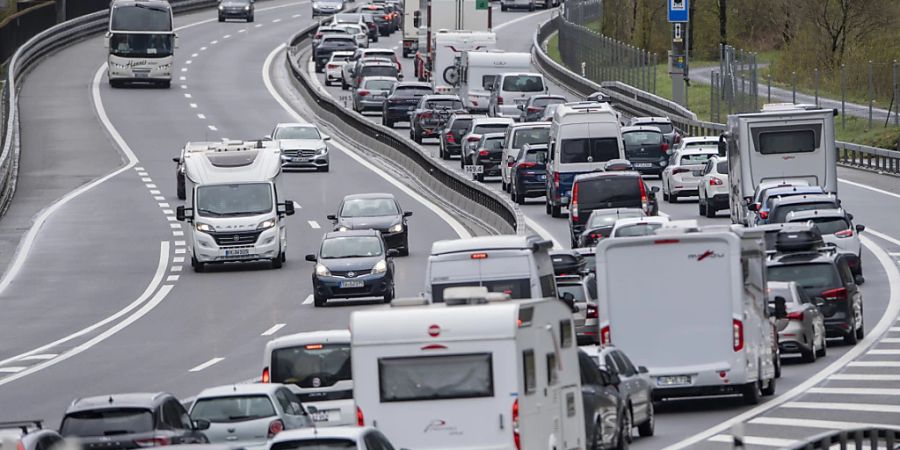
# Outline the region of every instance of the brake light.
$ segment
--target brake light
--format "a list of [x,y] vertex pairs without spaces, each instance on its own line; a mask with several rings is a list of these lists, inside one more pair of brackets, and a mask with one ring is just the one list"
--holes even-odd
[[488,254],[484,252],[480,252],[478,253],[473,253],[470,255],[470,259],[477,260],[486,259],[488,258]]
[[598,313],[597,306],[591,303],[588,303],[587,308],[586,314],[586,318],[593,319],[595,319],[599,317]]
[[691,170],[687,168],[681,167],[677,168],[676,168],[672,170],[673,175],[676,174],[690,172]]
[[803,321],[804,317],[803,311],[794,311],[794,312],[787,313],[786,318],[790,320],[794,320]]
[[673,244],[678,243],[681,241],[677,239],[660,239],[654,241],[654,244]]
[[168,437],[153,437],[152,438],[140,439],[136,439],[135,442],[138,446],[143,447],[148,447],[167,446],[171,443]]
[[487,156],[489,155],[489,151],[483,149],[479,151],[479,156]]
[[600,336],[601,340],[601,345],[609,345],[611,342],[611,333],[609,325],[606,325],[601,328]]
[[578,198],[579,184],[575,182],[572,192],[572,196],[570,208],[570,213],[574,221],[576,221],[579,219],[578,204]]
[[760,211],[759,213],[759,217],[762,219],[767,219],[768,217],[768,212],[766,211]]
[[502,96],[498,96],[498,105],[502,105],[504,104],[504,100]]
[[847,299],[847,291],[845,287],[828,290],[822,292],[822,297],[827,301],[842,301]]
[[735,352],[740,351],[744,348],[744,342],[743,323],[739,320],[733,318],[733,349]]
[[321,39],[323,35],[321,34],[323,33],[317,33],[314,37],[314,39]]
[[590,236],[592,239],[597,240],[603,239],[604,237],[602,234],[598,233],[591,233]]
[[398,73],[402,73],[402,64],[398,61],[397,60]]
[[854,234],[852,229],[845,229],[847,230],[842,230],[835,233],[834,234],[835,236],[839,238],[843,238],[852,237]]
[[661,152],[664,154],[666,154],[669,148],[668,143],[664,142],[661,145]]
[[361,427],[364,426],[364,417],[363,413],[359,407],[357,405],[356,411],[357,425]]
[[430,112],[425,112],[421,114],[420,114],[419,118],[422,119],[429,119],[433,118],[433,113],[429,111]]
[[521,444],[519,430],[519,407],[518,400],[515,400],[513,404],[512,411],[512,427],[513,435],[515,446],[517,450],[521,450]]
[[272,421],[269,425],[268,430],[268,438],[272,438],[279,433],[284,430],[284,424],[281,419],[277,419]]
[[447,135],[447,142],[450,143],[456,143],[456,139],[453,133],[452,132],[448,132]]
[[480,140],[480,138],[475,136],[471,136],[466,140],[469,142],[476,142]]
[[[528,169],[533,168],[537,166],[537,164],[533,162],[521,162],[523,163],[519,163],[519,167],[524,169]],[[510,162],[511,166],[515,164]]]
[[327,68],[332,69],[338,68],[340,66],[337,64],[330,64],[332,63],[326,65]]
[[711,177],[709,180],[709,185],[712,186],[719,186],[723,185],[723,181],[717,178]]
[[527,112],[531,113],[535,113],[541,111],[541,108],[532,106],[527,108]]
[[642,179],[638,179],[640,191],[642,206],[645,210],[647,207],[649,202],[646,190],[646,187],[643,182]]
[[22,441],[20,440],[18,440],[16,446],[16,450],[26,450],[24,445]]
[[360,90],[356,93],[361,97],[369,96],[370,92],[366,90]]
[[560,184],[560,177],[559,172],[555,172],[553,178],[553,182],[556,188],[558,189]]
[[265,367],[262,372],[261,381],[263,383],[269,383],[270,381],[270,377],[269,368]]

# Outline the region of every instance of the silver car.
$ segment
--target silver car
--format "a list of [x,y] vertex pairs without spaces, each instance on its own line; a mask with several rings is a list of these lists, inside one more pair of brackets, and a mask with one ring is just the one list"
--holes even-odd
[[594,274],[590,273],[584,276],[556,276],[558,295],[568,293],[572,294],[576,308],[573,317],[578,345],[599,344],[599,328],[596,289],[591,285],[597,281]]
[[62,450],[66,447],[64,439],[58,432],[43,428],[41,420],[30,420],[28,421],[6,422],[0,422],[0,450]]
[[190,415],[193,420],[205,420],[210,422],[210,426],[204,433],[211,443],[223,442],[234,443],[240,442],[246,445],[262,445],[283,430],[309,428],[313,426],[313,422],[297,397],[285,385],[274,383],[253,383],[228,385],[206,389],[201,392],[191,406]]
[[776,328],[778,332],[778,344],[781,353],[799,353],[803,361],[808,363],[815,362],[816,358],[826,356],[826,335],[823,316],[818,307],[795,282],[783,282],[769,281],[767,285],[769,293],[770,307],[773,311],[778,298],[783,298],[785,302],[786,317],[782,319],[776,319]]
[[[580,347],[587,354],[604,370],[611,374],[618,375],[620,381],[617,387],[620,393],[630,407],[626,412],[631,416],[625,422],[638,429],[639,435],[643,437],[653,436],[655,429],[655,416],[653,402],[653,386],[648,375],[648,370],[643,366],[635,366],[623,351],[611,345],[603,347],[593,345]],[[630,441],[633,432],[630,428],[627,432]]]
[[282,168],[314,168],[320,172],[328,172],[330,167],[330,158],[327,143],[331,138],[321,132],[315,124],[307,123],[279,123],[266,138],[277,142],[282,153]]
[[353,110],[359,112],[363,112],[367,110],[376,110],[381,111],[388,94],[393,86],[398,80],[392,77],[376,76],[378,77],[367,77],[362,79],[358,88],[354,89],[353,96]]

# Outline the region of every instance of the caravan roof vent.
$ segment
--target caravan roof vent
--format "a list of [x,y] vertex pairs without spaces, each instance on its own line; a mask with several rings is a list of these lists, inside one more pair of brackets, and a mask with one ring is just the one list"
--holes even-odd
[[258,155],[258,151],[254,150],[250,150],[242,152],[229,152],[209,154],[208,158],[211,164],[216,167],[239,167],[248,166],[252,164]]

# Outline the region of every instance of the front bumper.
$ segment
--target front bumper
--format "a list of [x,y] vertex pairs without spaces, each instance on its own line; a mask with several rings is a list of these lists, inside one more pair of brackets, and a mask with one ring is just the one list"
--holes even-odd
[[[347,278],[331,276],[323,277],[313,276],[313,285],[316,293],[320,296],[327,299],[334,298],[353,298],[376,297],[382,297],[389,292],[392,284],[391,276],[387,273],[375,275],[367,275],[354,278]],[[349,281],[363,281],[363,287],[341,287],[341,283]]]
[[329,153],[327,152],[321,155],[309,156],[292,156],[282,155],[282,168],[315,168],[327,166],[330,164],[330,160]]
[[226,18],[249,18],[252,14],[252,10],[238,9],[219,9],[219,17]]
[[357,100],[357,106],[360,110],[383,109],[384,99],[374,100],[369,100]]
[[218,245],[212,236],[203,232],[193,231],[192,256],[199,262],[205,263],[236,262],[250,261],[268,259],[273,259],[279,255],[280,247],[279,231],[278,226],[262,231],[254,244],[229,246],[230,245]]
[[633,158],[628,160],[632,163],[633,168],[637,171],[642,174],[648,174],[659,175],[663,170],[666,166],[659,160],[650,160],[637,158]]

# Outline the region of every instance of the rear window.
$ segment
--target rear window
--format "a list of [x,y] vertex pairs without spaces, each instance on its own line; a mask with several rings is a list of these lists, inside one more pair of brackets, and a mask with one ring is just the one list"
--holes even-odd
[[567,139],[562,141],[560,155],[560,164],[573,163],[604,162],[619,158],[619,151],[618,140],[615,138],[580,138],[578,139]]
[[[464,109],[462,102],[458,100],[431,100],[426,103],[426,109],[444,109],[459,110]],[[471,119],[463,126],[467,127],[471,123]]]
[[120,408],[77,412],[65,416],[59,432],[64,436],[69,437],[110,436],[151,432],[154,427],[153,417],[149,409],[137,408]]
[[503,78],[502,91],[511,92],[540,92],[544,91],[543,77],[535,75],[516,75]]
[[578,182],[578,205],[589,205],[593,206],[607,204],[611,207],[642,207],[640,184],[642,181],[636,177],[628,176],[624,177],[605,177]]
[[692,142],[687,142],[684,144],[685,148],[699,148],[704,147],[717,148],[718,143],[711,141],[694,141]]
[[453,122],[451,129],[457,131],[468,129],[474,119],[468,118],[470,119],[458,119]]
[[493,397],[492,355],[487,353],[450,355],[419,357],[382,358],[378,360],[380,402],[421,401],[468,398]]
[[368,58],[377,57],[386,58],[394,60],[396,58],[396,54],[391,51],[369,51],[365,53],[365,57]]
[[704,164],[714,155],[710,154],[693,154],[689,155],[683,155],[680,160],[680,165],[700,165]]
[[443,291],[451,287],[470,286],[482,286],[487,288],[489,292],[496,292],[508,294],[511,299],[516,299],[531,298],[530,279],[486,280],[474,280],[467,282],[440,284],[432,284],[432,296],[433,302],[438,303],[443,302]]
[[485,139],[483,146],[483,148],[490,150],[502,150],[503,146],[503,136],[500,137]]
[[566,102],[566,99],[554,98],[538,98],[533,101],[532,106],[543,107],[547,106],[551,104],[561,104]]
[[338,55],[332,54],[331,62],[348,62],[352,56],[353,55]]
[[485,90],[490,90],[493,85],[496,78],[496,75],[484,75],[482,78],[482,88]]
[[204,419],[216,423],[240,422],[265,418],[275,415],[275,409],[269,397],[265,395],[255,395],[251,396],[239,396],[199,399],[193,407],[190,414],[193,419]]
[[637,224],[629,225],[616,229],[615,237],[627,237],[653,235],[655,231],[661,228],[663,224],[657,223],[647,223],[645,224]]
[[812,129],[792,129],[788,128],[780,131],[759,131],[755,139],[758,152],[765,155],[772,154],[798,153],[815,152],[818,140],[816,130]]
[[640,125],[643,126],[651,126],[659,129],[661,133],[666,134],[672,133],[674,130],[673,124],[669,123],[647,123],[641,122]]
[[361,77],[381,76],[392,77],[396,77],[398,73],[396,67],[392,66],[365,66],[360,72]]
[[315,388],[332,386],[339,381],[352,379],[351,371],[350,344],[310,344],[308,345],[277,349],[273,351],[271,365],[271,381],[275,383],[294,384],[303,388]]
[[544,127],[542,128],[526,128],[515,131],[512,145],[511,148],[521,148],[526,144],[549,144],[549,135],[550,131],[549,127]]
[[[643,217],[643,211],[622,210],[611,214],[595,213],[591,214],[587,227],[592,228],[606,226],[612,227],[618,219],[629,218],[636,218]],[[579,197],[581,196],[581,192],[579,190]],[[591,259],[590,257],[585,259]]]
[[[813,222],[822,235],[833,234],[838,232],[847,230],[851,228],[849,222],[843,218],[837,217],[832,217],[830,218],[824,218],[810,219],[807,221]],[[805,222],[808,220],[799,220],[795,222]]]
[[560,296],[564,295],[565,293],[569,293],[573,295],[574,301],[579,302],[586,302],[586,297],[585,292],[583,287],[580,283],[578,284],[569,284],[557,283],[557,291]]
[[647,131],[632,131],[630,132],[623,133],[623,140],[626,145],[636,146],[647,145],[654,145],[662,143],[662,134],[657,132]]
[[289,441],[278,442],[271,445],[271,450],[297,450],[301,449],[320,450],[354,450],[358,448],[356,442],[348,439],[330,438],[319,438],[317,439]]
[[788,214],[795,211],[805,211],[819,209],[833,209],[838,207],[834,202],[816,202],[814,203],[805,203],[785,205],[776,208],[770,213],[769,223],[780,223],[784,222]]
[[501,133],[506,131],[509,125],[505,124],[485,124],[483,125],[477,125],[474,129],[473,133],[476,134]]
[[406,96],[420,97],[424,95],[431,94],[432,90],[428,88],[417,86],[399,86],[395,89],[395,93]]
[[794,281],[803,288],[828,288],[837,286],[841,286],[841,282],[833,265],[828,263],[812,263],[808,264],[794,264],[773,266],[769,267],[767,273],[769,281],[783,281],[785,282]]
[[390,90],[395,82],[391,80],[368,80],[365,84],[366,89],[385,90]]
[[534,150],[526,152],[524,156],[524,161],[529,162],[534,162],[540,164],[545,164],[547,159],[548,151],[546,150]]
[[727,161],[724,161],[717,163],[716,170],[718,173],[723,174],[728,174],[728,163]]
[[356,43],[355,39],[351,37],[337,36],[327,36],[327,38],[323,40],[323,44],[327,44],[329,46],[342,48],[349,47],[355,47]]

